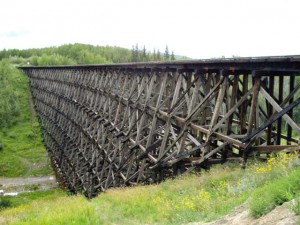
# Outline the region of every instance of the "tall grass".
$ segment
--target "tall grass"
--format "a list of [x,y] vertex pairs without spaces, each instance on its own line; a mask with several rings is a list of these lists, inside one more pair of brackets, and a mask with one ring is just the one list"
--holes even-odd
[[27,205],[2,211],[2,220],[9,224],[38,224],[59,224],[157,224],[184,224],[197,221],[210,221],[228,213],[235,207],[249,199],[250,210],[260,212],[256,216],[264,214],[271,210],[275,206],[291,199],[295,196],[300,194],[299,184],[300,170],[299,159],[292,155],[285,154],[278,157],[272,156],[268,163],[251,162],[247,170],[241,170],[238,164],[219,165],[206,172],[203,172],[200,176],[191,174],[179,177],[173,180],[168,180],[158,185],[141,186],[111,189],[90,201],[80,196],[69,197],[61,196],[51,200],[35,201]]
[[270,157],[267,163],[260,166],[256,168],[256,173],[262,174],[266,177],[269,177],[263,185],[256,189],[253,193],[251,200],[249,204],[251,214],[255,217],[259,217],[267,213],[273,209],[278,205],[280,205],[285,202],[294,199],[300,192],[300,163],[296,156],[291,154],[279,154],[281,155]]

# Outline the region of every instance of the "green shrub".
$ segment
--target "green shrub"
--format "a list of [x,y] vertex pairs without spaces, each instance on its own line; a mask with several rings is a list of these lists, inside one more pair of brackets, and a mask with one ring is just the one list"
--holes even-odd
[[35,138],[37,135],[33,132],[31,131],[27,133],[27,138],[31,140]]
[[11,207],[12,204],[10,200],[4,197],[0,197],[0,209],[7,208]]
[[4,149],[4,144],[0,142],[0,151]]
[[0,97],[1,95],[0,102],[0,119],[1,129],[8,127],[15,123],[16,118],[21,112],[20,94],[26,87],[27,84],[22,76],[19,70],[14,67],[10,65],[8,60],[2,60],[0,63]]
[[18,136],[16,134],[12,132],[13,133],[9,133],[8,136],[10,139],[14,139]]

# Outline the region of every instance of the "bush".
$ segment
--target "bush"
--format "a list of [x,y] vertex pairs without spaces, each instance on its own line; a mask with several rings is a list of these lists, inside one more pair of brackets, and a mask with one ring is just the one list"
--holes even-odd
[[10,200],[4,197],[1,197],[0,200],[0,209],[11,207],[12,204]]
[[0,142],[0,151],[4,149],[4,144]]
[[19,95],[20,87],[27,86],[22,79],[19,70],[18,70],[10,65],[8,60],[2,60],[0,63],[0,97],[1,95],[0,102],[0,119],[1,129],[6,127],[10,127],[15,121],[16,117],[20,114],[21,110]]
[[10,133],[8,134],[8,138],[12,139],[16,139],[17,135],[16,134],[12,132],[13,133]]
[[31,140],[35,138],[37,135],[33,132],[31,131],[27,133],[27,138]]

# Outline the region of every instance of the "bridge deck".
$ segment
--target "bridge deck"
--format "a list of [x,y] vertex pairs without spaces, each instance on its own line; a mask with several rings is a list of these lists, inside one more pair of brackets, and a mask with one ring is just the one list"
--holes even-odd
[[109,64],[87,65],[71,65],[49,66],[32,66],[19,67],[22,69],[27,70],[32,68],[39,69],[51,68],[54,69],[104,69],[102,68],[110,69],[144,69],[168,69],[172,70],[177,69],[189,69],[193,70],[197,69],[202,70],[237,70],[252,70],[275,71],[288,71],[295,72],[300,70],[300,55],[296,55],[292,56],[283,56],[261,57],[249,57],[227,58],[210,59],[194,60],[186,60],[163,62],[149,62],[127,63]]
[[199,170],[216,163],[222,163],[229,159],[241,159],[244,166],[250,154],[260,156],[266,153],[299,150],[299,142],[297,138],[300,134],[300,128],[295,121],[294,112],[300,103],[299,93],[300,83],[297,78],[300,74],[300,56],[284,56],[280,57],[271,57],[195,60],[168,62],[130,63],[125,64],[66,66],[21,67],[29,76],[32,93],[43,130],[44,141],[52,160],[56,172],[72,191],[83,191],[89,197],[94,197],[98,192],[112,187],[140,182],[152,183],[177,174],[194,169]]

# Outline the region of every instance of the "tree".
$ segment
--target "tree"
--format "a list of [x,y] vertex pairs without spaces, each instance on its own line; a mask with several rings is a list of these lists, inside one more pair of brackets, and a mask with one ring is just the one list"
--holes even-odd
[[172,62],[173,61],[175,60],[174,51],[172,51],[171,58]]
[[139,47],[137,43],[135,47],[135,52],[136,62],[140,61]]
[[166,60],[169,60],[170,58],[168,47],[167,45],[166,47],[164,55],[164,59]]
[[148,61],[147,58],[146,50],[145,45],[144,45],[142,53],[142,61]]
[[11,66],[8,59],[4,59],[0,61],[0,97],[1,95],[0,102],[0,130],[9,127],[14,124],[17,120],[17,116],[21,113],[20,93],[27,88],[27,84],[25,76],[22,76],[22,73],[16,68]]
[[153,56],[152,57],[153,61],[156,61],[157,59],[156,51],[154,47],[153,52]]
[[157,61],[161,61],[161,54],[159,50],[160,49],[157,50],[156,59]]
[[131,52],[131,60],[132,62],[136,62],[137,61],[136,58],[135,47],[133,44]]

